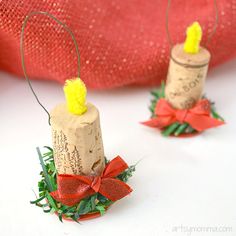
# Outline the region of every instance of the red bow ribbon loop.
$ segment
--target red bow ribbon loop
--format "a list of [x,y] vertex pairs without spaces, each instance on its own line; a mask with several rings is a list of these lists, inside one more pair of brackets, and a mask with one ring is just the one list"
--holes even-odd
[[119,156],[115,158],[107,164],[101,176],[91,176],[73,175],[59,174],[57,177],[57,181],[58,189],[55,191],[50,193],[53,198],[58,201],[65,205],[70,206],[74,205],[83,199],[94,194],[98,192],[108,199],[112,201],[116,201],[124,197],[129,194],[132,190],[127,184],[116,178],[121,173],[128,168],[128,166],[123,159]]
[[220,120],[214,118],[210,116],[211,112],[211,107],[210,103],[207,99],[203,99],[196,103],[196,104],[193,108],[186,110],[177,110],[172,107],[165,99],[160,99],[157,103],[156,105],[155,112],[156,117],[152,118],[151,119],[147,121],[142,123],[143,124],[152,127],[157,127],[161,129],[172,124],[176,122],[184,123],[184,122],[188,123],[191,127],[200,132],[210,128],[219,126],[220,125],[224,124],[224,122]]

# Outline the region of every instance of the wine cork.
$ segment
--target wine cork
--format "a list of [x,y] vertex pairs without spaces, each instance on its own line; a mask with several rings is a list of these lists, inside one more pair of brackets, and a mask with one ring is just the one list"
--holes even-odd
[[101,174],[105,165],[105,161],[103,145],[100,126],[99,113],[96,107],[91,104],[87,104],[87,111],[81,115],[74,115],[68,111],[66,104],[59,104],[51,111],[51,121],[54,156],[55,165],[59,174],[89,175],[95,176]]
[[210,54],[208,50],[202,47],[201,46],[198,53],[194,54],[186,53],[183,48],[183,44],[178,44],[173,47],[171,52],[171,56],[167,78],[167,81],[165,89],[165,96],[167,100],[174,108],[179,109],[189,109],[195,105],[199,99],[201,99],[204,87],[205,80],[208,68],[210,58]]

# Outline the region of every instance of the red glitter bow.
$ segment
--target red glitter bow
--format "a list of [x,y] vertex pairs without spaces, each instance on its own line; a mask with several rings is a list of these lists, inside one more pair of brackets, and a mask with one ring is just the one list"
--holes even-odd
[[57,177],[57,181],[58,189],[55,191],[50,193],[53,198],[65,205],[70,206],[74,205],[83,199],[94,194],[98,192],[108,199],[112,201],[116,201],[124,197],[129,194],[132,190],[127,184],[115,178],[127,168],[128,166],[123,159],[119,156],[118,156],[107,164],[101,176],[91,176],[73,175],[59,174]]
[[160,99],[157,103],[156,105],[155,112],[156,117],[152,118],[151,119],[147,121],[142,123],[143,124],[152,127],[157,127],[161,129],[172,124],[176,122],[184,123],[184,122],[188,123],[191,127],[200,132],[201,131],[224,124],[224,122],[214,118],[210,116],[211,112],[211,107],[210,103],[207,99],[203,99],[198,102],[194,107],[188,110],[177,110],[172,107],[165,99]]

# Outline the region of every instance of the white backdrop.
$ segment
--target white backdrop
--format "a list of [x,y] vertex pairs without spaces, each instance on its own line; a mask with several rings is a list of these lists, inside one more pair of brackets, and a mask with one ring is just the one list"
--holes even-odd
[[[108,212],[102,217],[79,224],[68,222],[61,223],[55,215],[46,214],[40,209],[28,203],[35,198],[32,189],[37,190],[37,182],[39,178],[40,164],[35,150],[36,146],[51,145],[51,135],[46,115],[36,103],[25,81],[6,74],[0,73],[0,202],[0,235],[7,236],[25,236],[54,235],[58,236],[97,235],[133,235],[137,236],[142,235],[159,236],[171,235],[175,236],[190,235],[208,236],[215,235],[231,236],[236,235],[236,190],[235,186],[236,144],[236,61],[234,60],[209,72],[206,86],[207,96],[216,102],[218,112],[225,118],[227,125],[207,131],[200,136],[188,139],[164,138],[156,130],[140,125],[139,121],[146,120],[149,116],[148,108],[150,97],[149,92],[150,88],[126,88],[107,91],[89,91],[88,100],[96,105],[100,111],[102,129],[106,155],[110,159],[119,154],[131,165],[141,159],[134,177],[128,183],[135,189],[131,195],[114,204]],[[42,101],[49,110],[58,103],[65,101],[62,86],[53,82],[33,81],[33,86]],[[228,232],[210,232],[215,230]]]

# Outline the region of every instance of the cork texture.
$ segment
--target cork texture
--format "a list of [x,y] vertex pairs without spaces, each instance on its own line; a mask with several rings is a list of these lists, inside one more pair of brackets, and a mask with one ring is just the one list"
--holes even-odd
[[[189,109],[195,105],[198,100],[202,97],[205,81],[208,69],[208,65],[210,58],[210,53],[204,48],[202,46],[197,54],[191,54],[185,53],[183,48],[183,44],[176,44],[173,48],[171,53],[172,57],[170,60],[165,91],[165,96],[167,100],[174,108],[179,109]],[[185,66],[181,64],[187,65]]]
[[100,124],[99,113],[96,107],[91,104],[87,104],[88,109],[87,112],[81,115],[73,115],[68,110],[66,104],[58,104],[51,112],[52,142],[53,140],[54,158],[56,168],[59,174],[91,175],[100,175],[104,168],[105,164],[105,160]]

